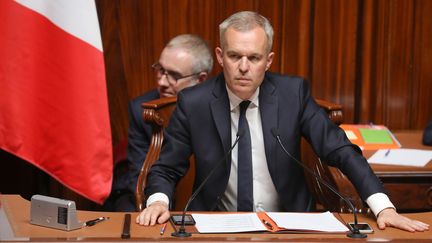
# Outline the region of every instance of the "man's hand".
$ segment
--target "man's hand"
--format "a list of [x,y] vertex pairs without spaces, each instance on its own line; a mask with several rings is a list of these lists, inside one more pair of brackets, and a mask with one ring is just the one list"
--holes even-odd
[[157,223],[161,224],[165,222],[169,219],[170,215],[169,208],[168,210],[168,206],[165,202],[157,201],[156,201],[143,210],[136,219],[136,223],[146,226],[152,226],[156,224]]
[[377,222],[379,229],[383,230],[384,229],[388,226],[397,228],[411,232],[420,231],[420,232],[424,231],[429,230],[429,225],[422,222],[416,220],[412,220],[397,213],[395,209],[391,208],[386,208],[379,213],[377,218]]

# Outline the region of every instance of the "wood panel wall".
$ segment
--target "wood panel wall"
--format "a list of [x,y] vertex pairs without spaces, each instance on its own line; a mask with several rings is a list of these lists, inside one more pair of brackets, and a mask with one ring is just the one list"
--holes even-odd
[[[208,41],[213,50],[218,44],[218,24],[232,13],[243,10],[251,10],[259,12],[271,21],[275,31],[274,51],[276,55],[271,71],[303,76],[310,81],[313,95],[318,98],[325,99],[343,104],[345,121],[352,123],[366,123],[370,122],[387,125],[392,129],[422,129],[432,117],[432,19],[429,15],[432,11],[432,1],[422,0],[275,0],[130,0],[126,1],[96,0],[98,9],[105,53],[106,69],[114,144],[127,137],[127,101],[155,87],[156,83],[149,65],[157,60],[163,47],[170,38],[183,33],[193,33],[201,36]],[[213,74],[221,71],[220,67],[215,67]]]
[[[127,137],[128,122],[127,111],[128,100],[154,88],[156,84],[150,65],[157,60],[161,51],[170,38],[183,33],[198,34],[208,41],[213,50],[218,44],[218,24],[232,13],[243,10],[254,10],[265,16],[272,22],[275,32],[273,50],[276,55],[271,71],[302,76],[309,79],[314,97],[341,103],[344,109],[345,123],[368,123],[385,124],[391,129],[423,129],[432,116],[432,1],[428,0],[208,0],[96,0],[104,48],[112,133],[114,146]],[[26,163],[12,163],[16,158],[0,150],[0,161],[12,161],[9,166],[17,165],[2,171],[13,176],[0,176],[4,179],[0,190],[4,193],[20,193],[28,196],[43,191],[52,195],[78,201],[79,208],[95,209],[82,198],[57,184]],[[37,188],[9,181],[13,178],[32,178]],[[220,72],[220,67],[215,66],[213,74]]]

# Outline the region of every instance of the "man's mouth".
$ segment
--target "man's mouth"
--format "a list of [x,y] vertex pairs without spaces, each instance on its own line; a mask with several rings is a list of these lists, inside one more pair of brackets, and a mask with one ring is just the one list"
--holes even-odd
[[246,85],[250,84],[251,81],[252,80],[246,77],[239,77],[237,78],[236,79],[236,80],[239,85]]
[[165,97],[170,97],[174,95],[170,92],[166,91],[162,89],[159,90],[160,96]]
[[247,77],[236,77],[236,80],[243,81],[250,81],[251,79]]

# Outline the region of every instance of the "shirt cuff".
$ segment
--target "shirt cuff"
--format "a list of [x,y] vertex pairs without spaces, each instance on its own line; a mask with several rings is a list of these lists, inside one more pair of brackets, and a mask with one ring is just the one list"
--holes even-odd
[[376,217],[382,210],[383,210],[387,208],[392,208],[396,209],[386,194],[382,193],[377,193],[373,194],[366,199],[366,202]]
[[153,194],[147,199],[146,206],[147,207],[153,203],[157,201],[161,201],[166,203],[168,206],[169,209],[169,199],[167,195],[163,193],[158,192]]

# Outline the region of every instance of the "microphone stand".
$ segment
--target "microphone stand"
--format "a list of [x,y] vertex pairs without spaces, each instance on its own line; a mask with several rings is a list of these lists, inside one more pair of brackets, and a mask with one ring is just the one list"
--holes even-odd
[[206,183],[215,171],[219,164],[226,160],[235,146],[236,146],[238,142],[240,137],[244,134],[244,130],[239,130],[236,136],[236,140],[235,141],[231,147],[221,160],[216,163],[215,164],[208,175],[207,176],[202,182],[197,189],[196,189],[187,202],[185,207],[182,213],[182,216],[181,225],[178,231],[172,233],[171,235],[175,237],[190,237],[192,233],[186,232],[185,225],[185,216],[190,204],[201,190]]
[[272,128],[271,130],[272,134],[277,140],[278,143],[285,153],[291,158],[298,164],[302,167],[309,173],[313,175],[318,181],[329,189],[339,197],[349,206],[353,213],[354,219],[354,224],[347,236],[351,238],[365,238],[368,236],[365,234],[361,233],[357,226],[358,224],[357,215],[357,211],[353,204],[345,197],[340,194],[336,189],[324,180],[319,176],[315,174],[312,170],[307,167],[301,162],[299,161],[287,151],[282,142],[276,128]]

